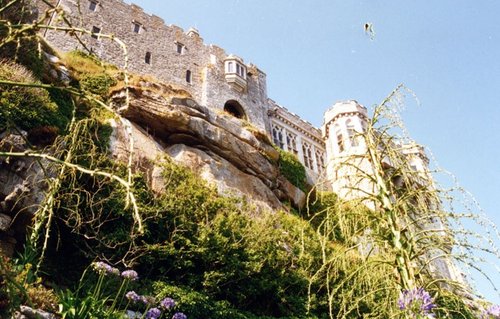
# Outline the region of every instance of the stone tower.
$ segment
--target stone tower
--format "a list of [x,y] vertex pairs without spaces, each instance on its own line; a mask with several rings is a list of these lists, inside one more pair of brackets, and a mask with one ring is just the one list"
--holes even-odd
[[[359,172],[355,167],[361,168],[369,175],[372,171],[371,166],[363,155],[366,154],[366,146],[364,140],[360,135],[366,128],[368,118],[367,115],[367,109],[354,100],[338,102],[325,112],[322,132],[326,147],[327,161],[326,168],[327,178],[331,183],[332,190],[344,199],[356,199],[364,197],[362,190],[369,191],[374,187],[366,180],[359,177]],[[355,161],[349,165],[345,165],[346,161]]]

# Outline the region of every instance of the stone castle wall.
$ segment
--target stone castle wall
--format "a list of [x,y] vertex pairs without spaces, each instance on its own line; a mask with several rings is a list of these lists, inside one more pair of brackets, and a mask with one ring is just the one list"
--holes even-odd
[[[128,69],[135,73],[150,75],[169,83],[175,84],[187,90],[200,103],[210,107],[222,109],[226,101],[233,100],[238,102],[243,108],[249,121],[263,130],[268,130],[266,118],[267,106],[266,75],[256,67],[251,65],[247,66],[247,88],[241,93],[225,81],[224,61],[228,56],[223,49],[213,45],[206,45],[196,30],[186,32],[175,25],[166,25],[162,19],[154,15],[149,15],[136,5],[130,5],[120,0],[103,0],[99,1],[79,0],[61,0],[53,3],[61,6],[74,27],[97,31],[102,34],[115,36],[126,44],[128,56]],[[79,36],[86,47],[102,59],[123,68],[125,61],[123,47],[108,38],[84,34]],[[43,35],[49,43],[64,52],[77,49],[85,50],[84,46],[74,37],[59,31],[50,30]],[[55,16],[50,23],[54,25],[65,25]],[[43,12],[48,8],[38,0],[39,11]],[[187,81],[187,72],[191,73],[191,80]],[[148,53],[150,61],[145,61]],[[179,51],[178,46],[182,47]]]
[[296,155],[304,165],[310,181],[318,181],[323,175],[326,162],[325,144],[319,129],[313,127],[311,123],[305,121],[295,114],[291,112],[284,107],[271,100],[270,101],[270,109],[268,113],[270,119],[273,142],[279,147]]
[[[66,16],[74,26],[102,34],[115,36],[126,44],[128,56],[128,69],[135,73],[153,76],[163,81],[180,86],[192,94],[193,98],[201,104],[213,108],[223,110],[227,101],[235,101],[244,111],[246,120],[272,136],[273,126],[283,128],[284,144],[274,139],[279,146],[296,154],[307,170],[313,181],[321,173],[325,162],[325,148],[321,132],[312,125],[268,98],[267,93],[266,74],[253,64],[246,64],[236,56],[234,61],[240,61],[245,68],[244,80],[246,86],[242,89],[229,82],[228,77],[227,61],[234,57],[215,45],[206,45],[196,30],[185,30],[173,25],[166,25],[161,18],[145,13],[139,6],[118,0],[54,0],[53,5],[62,7]],[[75,37],[60,31],[49,30],[43,33],[47,41],[56,48],[64,52],[75,50],[90,50],[102,59],[123,68],[125,61],[124,50],[119,44],[107,38],[95,35],[83,34],[78,35],[85,47]],[[294,148],[288,147],[285,131],[290,136],[296,136],[296,144]],[[55,14],[48,24],[66,26]],[[40,1],[36,1],[40,13],[46,12],[47,6]],[[186,77],[188,70],[191,75],[190,82]],[[149,61],[145,60],[149,53]]]

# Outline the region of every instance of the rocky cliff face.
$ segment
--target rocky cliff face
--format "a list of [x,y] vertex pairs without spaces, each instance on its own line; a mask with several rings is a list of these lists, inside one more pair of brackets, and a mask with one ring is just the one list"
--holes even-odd
[[[26,232],[26,228],[30,223],[37,209],[39,204],[43,201],[45,192],[47,188],[46,179],[50,174],[48,167],[48,163],[44,160],[24,157],[0,157],[0,253],[11,257],[18,241],[24,241]],[[0,151],[9,152],[22,152],[28,149],[26,135],[21,132],[17,133],[3,132],[0,136]]]
[[[114,130],[111,139],[111,154],[118,160],[127,162],[130,154],[130,141],[134,142],[133,159],[135,169],[144,172],[153,190],[159,193],[164,189],[161,162],[167,156],[176,162],[190,168],[202,178],[217,187],[220,194],[241,197],[263,209],[283,209],[283,202],[291,203],[294,207],[302,207],[305,202],[305,194],[281,175],[278,165],[279,153],[271,144],[266,134],[245,121],[237,118],[225,112],[204,107],[195,102],[186,91],[168,85],[143,80],[136,86],[129,89],[129,98],[127,102],[125,89],[119,89],[112,94],[112,105],[122,116],[122,121],[112,120]],[[12,255],[17,242],[24,242],[26,230],[43,199],[47,190],[48,170],[49,164],[46,160],[27,157],[0,157],[0,253]],[[0,133],[0,151],[9,152],[23,152],[29,150],[28,140],[25,131]],[[54,78],[61,78],[58,73]],[[50,152],[50,148],[44,150]]]
[[280,174],[278,164],[279,152],[273,148],[265,134],[244,121],[234,117],[227,113],[201,106],[192,99],[172,90],[170,86],[142,82],[140,87],[130,88],[129,93],[130,101],[127,106],[124,89],[114,92],[113,97],[113,105],[131,124],[132,129],[129,135],[122,123],[114,122],[115,129],[112,140],[112,152],[119,159],[125,160],[128,156],[129,148],[129,136],[134,140],[134,156],[136,163],[149,162],[138,166],[145,167],[153,189],[160,191],[162,183],[158,164],[163,155],[168,155],[177,162],[193,169],[200,177],[217,186],[220,193],[241,196],[262,207],[275,209],[282,207],[281,201],[287,201],[298,207],[304,204],[305,194],[293,185]]

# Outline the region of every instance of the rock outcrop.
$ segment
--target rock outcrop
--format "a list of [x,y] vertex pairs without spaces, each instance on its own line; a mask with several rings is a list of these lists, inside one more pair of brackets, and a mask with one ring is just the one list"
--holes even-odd
[[[27,225],[29,225],[34,214],[43,200],[46,188],[45,177],[47,164],[44,160],[25,157],[1,156],[0,161],[0,252],[7,256],[12,256],[16,243],[24,240]],[[23,152],[28,149],[26,132],[16,133],[3,132],[0,136],[0,151],[5,152]]]
[[[112,149],[115,156],[123,160],[127,159],[130,135],[134,140],[135,162],[146,170],[154,189],[161,190],[161,180],[158,167],[153,164],[166,154],[176,161],[191,168],[207,181],[216,185],[220,193],[242,196],[261,206],[274,209],[282,207],[281,201],[287,201],[298,207],[304,204],[305,194],[286,180],[280,173],[277,165],[279,153],[269,142],[265,133],[260,131],[244,121],[224,112],[199,105],[193,99],[169,94],[168,86],[152,90],[147,87],[129,88],[128,105],[125,90],[116,91],[113,96],[113,106],[120,111],[122,116],[130,122],[131,132],[127,133],[126,124],[115,122],[115,132],[112,139]],[[152,163],[149,167],[145,164],[144,159]]]
[[[130,140],[133,139],[134,151],[133,157],[135,168],[144,172],[153,190],[159,193],[164,189],[161,164],[162,159],[168,156],[176,162],[188,167],[202,178],[217,187],[220,194],[242,197],[264,209],[275,209],[282,208],[282,202],[286,201],[297,207],[301,207],[305,201],[305,194],[293,185],[280,173],[278,165],[279,153],[267,139],[267,135],[244,121],[224,112],[201,106],[182,92],[162,84],[145,83],[142,87],[129,89],[129,104],[125,103],[124,90],[115,91],[113,98],[114,106],[122,113],[123,119],[113,121],[114,131],[111,140],[111,149],[115,158],[124,162],[128,161]],[[51,166],[46,160],[27,157],[1,156],[0,161],[0,231],[0,253],[11,257],[15,249],[16,243],[24,241],[26,229],[43,200],[47,189],[47,168]],[[23,152],[29,149],[27,143],[28,137],[26,133],[13,133],[5,132],[0,135],[0,152]]]

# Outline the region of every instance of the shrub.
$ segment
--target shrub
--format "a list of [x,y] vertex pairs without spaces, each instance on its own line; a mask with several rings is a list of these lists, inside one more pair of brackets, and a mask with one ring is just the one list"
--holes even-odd
[[[171,296],[176,300],[177,304],[191,319],[206,318],[229,319],[273,319],[273,317],[265,316],[259,316],[246,311],[239,310],[226,301],[218,301],[202,293],[193,290],[187,287],[182,287],[158,281],[153,284],[153,288],[157,295],[158,299],[162,298],[165,296]],[[280,319],[288,319],[283,317]]]
[[96,57],[85,53],[81,51],[72,51],[64,55],[63,60],[64,63],[72,73],[73,77],[78,81],[82,89],[98,95],[104,100],[106,99],[110,88],[118,83],[115,78],[118,73],[117,68],[109,64],[102,62]]
[[[69,120],[65,113],[60,111],[59,106],[52,101],[48,91],[42,88],[15,86],[0,84],[0,131],[15,126],[27,131],[41,126],[50,126],[55,127],[62,131],[64,130]],[[10,62],[0,61],[0,80],[4,80],[16,82],[31,83],[36,86],[37,82],[29,71],[21,65]]]
[[304,166],[300,162],[297,157],[293,154],[277,148],[280,151],[279,166],[281,174],[287,178],[291,183],[303,191],[307,191],[306,172]]
[[93,75],[87,75],[83,76],[80,82],[81,87],[86,90],[90,91],[90,92],[101,96],[102,97],[107,97],[108,92],[110,87],[116,84],[116,80],[109,75],[105,73],[101,74]]
[[435,293],[437,293],[436,301],[437,307],[435,313],[437,318],[457,318],[470,319],[479,318],[468,302],[464,301],[464,297],[453,293],[445,289],[441,289],[437,288]]

